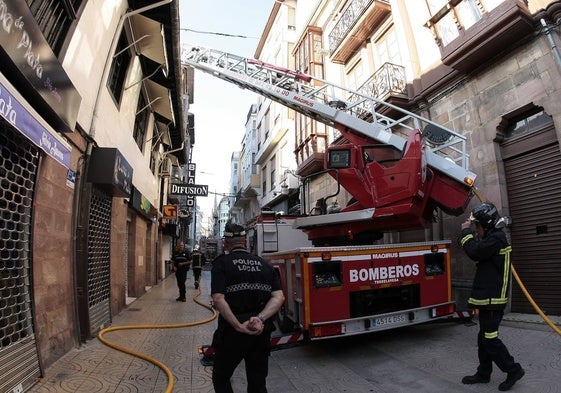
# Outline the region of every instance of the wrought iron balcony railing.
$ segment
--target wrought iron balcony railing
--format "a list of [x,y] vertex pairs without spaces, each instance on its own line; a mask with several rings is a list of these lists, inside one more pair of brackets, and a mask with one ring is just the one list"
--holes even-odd
[[[361,95],[373,97],[383,102],[390,94],[406,94],[406,86],[405,67],[387,62],[382,65],[362,86],[357,89],[358,94],[354,93],[348,97],[348,102],[352,103],[356,103],[363,99]],[[355,107],[358,116],[362,118],[369,116],[372,108],[362,107],[360,105]]]
[[389,4],[389,0],[352,0],[348,6],[343,12],[339,20],[333,29],[329,34],[329,49],[331,56],[353,28],[357,22],[369,7],[375,2]]

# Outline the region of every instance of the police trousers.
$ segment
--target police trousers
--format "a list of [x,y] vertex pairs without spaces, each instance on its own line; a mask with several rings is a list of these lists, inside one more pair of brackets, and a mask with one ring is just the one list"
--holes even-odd
[[230,326],[224,326],[225,320],[223,325],[219,323],[219,327],[214,336],[213,341],[213,346],[215,350],[215,354],[212,378],[214,389],[216,393],[233,393],[231,382],[231,378],[237,366],[244,360],[248,387],[247,388],[247,393],[267,393],[266,382],[266,378],[268,374],[268,363],[270,352],[270,332],[265,332],[257,336],[253,336],[240,333],[236,331]]
[[499,339],[498,334],[499,326],[504,314],[503,310],[489,310],[479,309],[479,319],[480,329],[478,335],[478,351],[479,365],[477,371],[480,375],[487,377],[492,374],[493,361],[500,370],[506,373],[513,373],[518,371],[521,367],[519,363],[516,363],[503,342]]
[[179,297],[183,299],[185,299],[186,295],[186,285],[187,273],[189,269],[189,268],[182,267],[177,269],[175,273],[178,287],[179,291]]

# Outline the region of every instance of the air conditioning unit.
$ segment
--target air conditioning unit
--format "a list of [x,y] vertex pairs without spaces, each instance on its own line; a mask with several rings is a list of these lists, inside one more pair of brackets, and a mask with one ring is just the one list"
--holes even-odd
[[172,167],[172,163],[170,158],[163,158],[160,164],[160,176],[170,176],[171,174]]

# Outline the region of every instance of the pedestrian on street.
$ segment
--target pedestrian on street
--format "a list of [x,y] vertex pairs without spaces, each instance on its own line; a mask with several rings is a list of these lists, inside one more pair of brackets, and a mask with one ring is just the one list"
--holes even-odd
[[191,264],[193,272],[194,278],[194,285],[195,289],[199,288],[201,273],[204,264],[205,264],[206,260],[205,256],[201,253],[198,245],[195,245],[192,255],[192,264]]
[[185,249],[185,244],[181,241],[179,241],[176,246],[176,249],[173,255],[172,259],[173,265],[173,269],[175,272],[178,287],[179,291],[179,297],[175,300],[185,302],[186,300],[186,285],[187,273],[189,269],[192,262],[191,255],[189,251]]
[[471,295],[468,300],[468,307],[479,310],[478,356],[479,364],[476,374],[463,377],[462,383],[466,384],[489,383],[494,361],[500,370],[507,373],[507,377],[499,386],[500,391],[510,390],[514,384],[524,376],[525,372],[519,363],[515,362],[508,350],[499,337],[499,326],[504,314],[504,310],[507,304],[510,284],[510,257],[511,247],[499,221],[500,217],[496,207],[492,203],[487,202],[477,205],[473,210],[469,218],[461,226],[461,232],[459,243],[469,258],[476,262],[476,270]]
[[274,328],[271,318],[277,313],[284,300],[279,277],[270,264],[259,256],[249,253],[246,249],[246,233],[243,227],[236,224],[226,223],[224,235],[224,245],[227,252],[214,260],[211,272],[211,294],[214,305],[219,312],[218,326],[213,338],[213,344],[215,355],[212,378],[215,393],[232,393],[231,378],[237,366],[244,360],[248,387],[247,393],[267,393],[266,378],[268,374],[268,363],[270,352],[270,336]]

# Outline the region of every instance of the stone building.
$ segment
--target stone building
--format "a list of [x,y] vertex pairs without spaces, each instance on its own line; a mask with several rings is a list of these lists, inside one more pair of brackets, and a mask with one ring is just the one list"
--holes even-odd
[[[548,314],[561,315],[561,213],[557,207],[561,199],[561,182],[557,176],[561,169],[561,57],[558,45],[560,44],[561,2],[544,0],[449,0],[406,1],[406,0],[289,0],[274,3],[271,17],[256,51],[256,58],[273,63],[275,58],[260,58],[260,54],[274,53],[279,41],[268,38],[280,36],[274,32],[288,26],[292,59],[284,60],[281,66],[295,64],[291,68],[411,111],[465,136],[469,153],[469,169],[476,174],[476,193],[469,204],[472,208],[480,199],[494,202],[503,215],[510,215],[514,224],[508,230],[513,245],[513,264],[534,299]],[[337,190],[334,180],[324,174],[314,175],[322,170],[326,146],[344,141],[337,131],[297,113],[294,120],[294,145],[296,176],[311,177],[309,193],[301,210],[309,213],[316,200]],[[474,264],[466,258],[455,241],[465,215],[457,217],[437,211],[436,221],[424,230],[385,233],[382,243],[451,239],[453,249],[452,291],[460,309],[465,306],[473,278]],[[301,202],[298,198],[289,199],[298,194],[298,183],[290,185],[289,191],[275,196],[275,205],[271,205],[271,197],[260,199],[261,206],[286,206],[289,211]],[[518,284],[514,283],[511,310],[514,312],[535,313]],[[447,135],[424,135],[428,146],[446,144]],[[265,157],[271,149],[270,143],[260,144],[256,157]],[[352,196],[343,191],[338,195],[338,203],[344,206]],[[290,10],[290,20],[277,17],[280,8]],[[267,186],[271,174],[262,173],[261,183]],[[279,181],[292,176],[283,173]],[[342,97],[351,103],[353,96]]]

